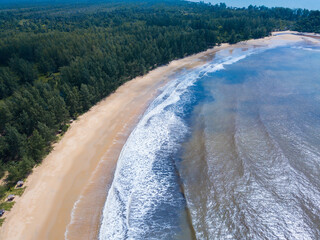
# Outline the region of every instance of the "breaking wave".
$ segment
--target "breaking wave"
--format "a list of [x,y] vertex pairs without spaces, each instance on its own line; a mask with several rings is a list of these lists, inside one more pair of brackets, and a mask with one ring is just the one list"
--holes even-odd
[[181,213],[186,207],[184,196],[180,189],[179,180],[176,167],[176,155],[180,148],[180,144],[187,135],[189,130],[184,118],[196,100],[191,88],[197,80],[207,74],[221,70],[226,65],[233,64],[258,51],[254,51],[242,51],[227,57],[217,55],[216,59],[200,68],[185,71],[165,86],[160,94],[151,104],[138,124],[131,134],[123,148],[119,158],[113,182],[109,191],[103,211],[103,216],[99,236],[99,240],[122,239],[174,239],[181,230]]

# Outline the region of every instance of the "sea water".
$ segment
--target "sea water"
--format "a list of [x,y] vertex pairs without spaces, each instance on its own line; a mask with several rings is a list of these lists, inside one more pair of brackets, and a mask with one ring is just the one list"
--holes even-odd
[[198,69],[186,70],[176,75],[149,107],[128,139],[119,158],[113,182],[109,191],[104,209],[99,238],[108,239],[320,239],[320,54],[320,48],[306,43],[298,43],[273,47],[234,49],[232,53],[228,50],[219,51],[213,60]]

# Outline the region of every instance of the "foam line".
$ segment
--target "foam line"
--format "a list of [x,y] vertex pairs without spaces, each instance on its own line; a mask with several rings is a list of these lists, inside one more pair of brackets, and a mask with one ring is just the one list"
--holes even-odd
[[[191,87],[198,79],[207,74],[223,70],[225,65],[231,65],[258,51],[247,51],[234,56],[219,58],[195,70],[185,72],[165,86],[162,93],[152,102],[142,118],[129,137],[123,148],[119,157],[113,182],[109,191],[103,211],[103,217],[99,236],[99,240],[122,239],[169,239],[177,229],[174,217],[167,216],[161,217],[162,209],[178,209],[183,203],[182,196],[177,195],[174,168],[169,166],[173,163],[171,158],[177,152],[180,146],[179,144],[188,132],[188,128],[183,118],[185,108],[191,104],[193,100]],[[155,235],[151,233],[162,233]]]

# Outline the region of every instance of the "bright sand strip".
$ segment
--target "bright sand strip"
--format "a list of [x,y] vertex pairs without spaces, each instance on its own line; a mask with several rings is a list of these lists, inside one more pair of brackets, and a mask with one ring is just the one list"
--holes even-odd
[[[169,65],[157,68],[143,77],[138,77],[124,84],[113,94],[103,100],[74,122],[62,139],[55,145],[53,150],[27,179],[27,189],[8,214],[0,232],[0,239],[12,240],[10,239],[23,240],[35,239],[43,240],[47,239],[58,240],[65,238],[66,229],[68,229],[67,239],[97,239],[102,209],[106,198],[108,186],[111,182],[119,154],[126,140],[150,102],[159,93],[158,89],[173,77],[176,73],[185,68],[194,68],[204,64],[214,57],[215,52],[229,46],[225,44],[204,52],[171,62]],[[243,42],[230,47],[231,52],[234,47],[257,46],[269,45],[273,40],[288,41],[301,41],[305,37],[289,34],[281,35]]]

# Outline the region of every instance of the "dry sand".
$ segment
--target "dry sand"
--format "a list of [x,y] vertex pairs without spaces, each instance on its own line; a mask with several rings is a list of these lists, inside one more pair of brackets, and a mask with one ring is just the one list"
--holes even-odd
[[[179,71],[185,68],[193,68],[203,64],[214,57],[216,51],[229,46],[225,44],[195,55],[171,62],[169,65],[157,68],[144,76],[133,79],[122,86],[114,93],[93,107],[73,123],[71,127],[59,142],[55,145],[53,150],[27,179],[27,189],[21,198],[17,202],[11,211],[7,214],[7,218],[0,231],[0,239],[12,240],[49,239],[59,240],[64,238],[73,239],[96,239],[99,226],[102,208],[106,197],[108,186],[111,182],[119,154],[129,134],[152,99],[159,93],[158,89]],[[249,46],[261,46],[280,41],[300,41],[305,37],[293,35],[289,32],[287,35],[281,35],[243,42],[229,48]]]

